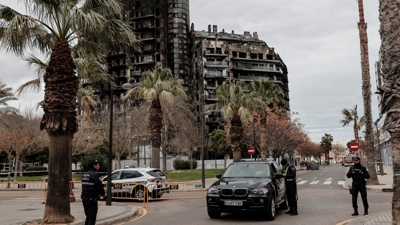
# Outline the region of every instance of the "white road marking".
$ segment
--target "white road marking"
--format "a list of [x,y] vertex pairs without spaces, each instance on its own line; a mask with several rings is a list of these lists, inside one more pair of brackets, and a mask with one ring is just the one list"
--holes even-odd
[[309,184],[318,184],[319,180],[315,181],[313,181]]
[[301,181],[297,183],[297,184],[301,185],[307,182],[306,180],[302,181]]
[[326,181],[322,184],[327,185],[329,185],[333,182],[331,181]]
[[338,185],[343,185],[345,182],[346,181],[338,181]]

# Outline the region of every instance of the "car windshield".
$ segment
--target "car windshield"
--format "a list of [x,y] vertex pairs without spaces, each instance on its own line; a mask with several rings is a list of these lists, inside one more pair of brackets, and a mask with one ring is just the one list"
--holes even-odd
[[269,166],[266,164],[245,163],[247,164],[233,164],[228,167],[223,176],[224,177],[249,177],[247,178],[269,177],[271,176],[271,172]]
[[164,176],[166,176],[159,170],[153,170],[149,171],[146,173],[156,178],[160,178]]

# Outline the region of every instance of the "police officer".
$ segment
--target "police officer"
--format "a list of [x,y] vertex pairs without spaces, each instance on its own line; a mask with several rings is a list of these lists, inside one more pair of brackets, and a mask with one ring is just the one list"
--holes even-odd
[[99,196],[107,197],[106,196],[99,174],[96,172],[100,169],[100,164],[97,160],[93,159],[89,161],[89,170],[83,175],[82,180],[82,190],[81,197],[84,209],[84,212],[86,216],[85,225],[94,225],[96,222],[97,213],[98,209],[98,200]]
[[356,216],[359,215],[358,212],[357,200],[358,196],[358,192],[360,192],[364,208],[364,215],[368,215],[368,205],[366,187],[366,180],[364,179],[368,179],[371,177],[366,169],[366,168],[361,165],[359,157],[355,157],[354,160],[354,165],[350,167],[349,172],[348,170],[347,176],[348,178],[352,178],[353,182],[352,183],[352,205],[354,209],[354,214],[353,212],[352,216]]
[[293,166],[289,165],[286,159],[282,159],[281,162],[282,167],[283,165],[283,175],[285,179],[287,200],[289,204],[290,210],[284,213],[286,214],[290,214],[291,216],[296,215],[298,215],[297,206],[297,194],[296,173],[296,168]]

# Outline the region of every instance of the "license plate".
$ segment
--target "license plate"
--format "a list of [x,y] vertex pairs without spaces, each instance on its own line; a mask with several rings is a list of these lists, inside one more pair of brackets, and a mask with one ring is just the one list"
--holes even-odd
[[243,202],[241,201],[224,201],[224,204],[227,206],[242,206],[243,204]]

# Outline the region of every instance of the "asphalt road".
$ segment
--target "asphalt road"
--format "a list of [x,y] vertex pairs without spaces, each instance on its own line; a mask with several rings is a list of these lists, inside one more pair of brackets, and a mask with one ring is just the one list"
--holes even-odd
[[[275,220],[267,223],[277,225],[298,224],[302,225],[311,224],[316,224],[333,225],[352,218],[351,196],[348,190],[343,188],[344,176],[348,169],[338,164],[333,164],[324,168],[322,167],[318,170],[298,171],[298,206],[299,216],[293,216],[285,215],[283,210],[277,210],[277,214]],[[189,199],[187,200],[163,200],[150,202],[148,207],[144,209],[142,216],[124,224],[154,225],[155,224],[194,224],[198,225],[219,224],[264,224],[267,222],[255,214],[222,214],[221,218],[217,219],[210,219],[207,214],[207,210],[206,206],[201,206],[201,201]],[[392,193],[368,191],[368,200],[370,205],[369,212],[372,213],[386,211],[391,209]],[[130,204],[141,207],[143,205],[137,202],[127,202]],[[361,209],[362,203],[359,196],[358,202]]]

